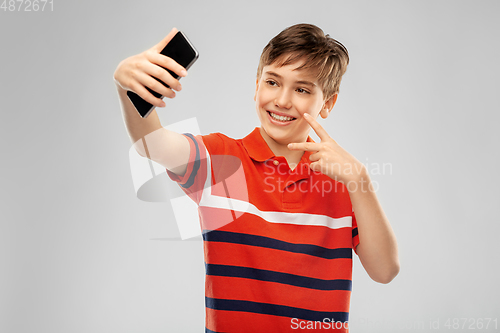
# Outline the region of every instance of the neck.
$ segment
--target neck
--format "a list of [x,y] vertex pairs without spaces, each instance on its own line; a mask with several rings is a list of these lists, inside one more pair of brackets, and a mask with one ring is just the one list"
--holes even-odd
[[298,164],[304,153],[304,151],[296,150],[292,150],[288,149],[287,144],[280,144],[270,137],[265,132],[261,127],[260,132],[263,138],[275,156],[282,156],[286,159],[289,166],[293,170],[297,164]]

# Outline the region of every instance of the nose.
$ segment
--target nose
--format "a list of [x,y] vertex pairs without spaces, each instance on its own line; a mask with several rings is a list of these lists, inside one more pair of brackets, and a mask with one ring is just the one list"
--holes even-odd
[[292,105],[291,104],[291,99],[288,92],[284,89],[280,89],[276,94],[274,102],[275,106],[279,108],[290,109]]

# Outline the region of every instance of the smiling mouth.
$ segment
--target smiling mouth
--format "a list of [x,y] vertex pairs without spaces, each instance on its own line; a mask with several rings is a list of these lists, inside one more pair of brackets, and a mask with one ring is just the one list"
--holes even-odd
[[272,118],[277,121],[284,122],[292,121],[296,119],[297,118],[291,117],[278,115],[272,112],[268,111],[267,112],[271,117]]

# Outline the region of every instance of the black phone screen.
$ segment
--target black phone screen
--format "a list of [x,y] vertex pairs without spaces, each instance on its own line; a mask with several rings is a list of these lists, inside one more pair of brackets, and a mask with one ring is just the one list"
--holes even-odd
[[[160,53],[173,59],[187,70],[189,69],[199,56],[199,54],[184,34],[179,30],[175,36],[174,36]],[[147,117],[154,108],[154,106],[143,99],[132,91],[127,91],[127,95],[139,113],[143,118]],[[156,97],[160,98],[163,96],[147,87],[144,87]],[[174,78],[179,79],[179,76],[170,70],[166,69]],[[168,88],[170,87],[160,79],[154,78]]]

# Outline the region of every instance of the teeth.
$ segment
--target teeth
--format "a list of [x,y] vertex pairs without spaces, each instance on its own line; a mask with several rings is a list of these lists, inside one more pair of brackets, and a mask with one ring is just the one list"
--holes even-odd
[[275,113],[270,112],[271,117],[276,120],[281,121],[290,121],[294,119],[293,117],[282,116],[274,114]]

